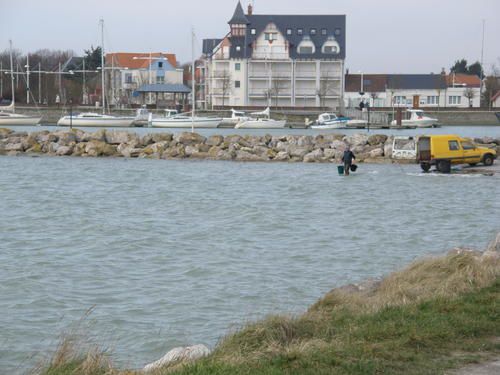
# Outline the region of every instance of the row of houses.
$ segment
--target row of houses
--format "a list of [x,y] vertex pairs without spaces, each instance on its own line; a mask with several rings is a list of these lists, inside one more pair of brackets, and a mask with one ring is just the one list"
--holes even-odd
[[[250,4],[245,12],[239,1],[228,23],[228,33],[223,37],[203,40],[202,57],[196,61],[196,105],[200,108],[256,108],[270,106],[284,108],[327,108],[336,111],[351,107],[359,107],[361,102],[372,107],[383,107],[464,108],[480,106],[480,79],[476,76],[460,74],[351,74],[345,71],[346,45],[346,15],[255,15]],[[190,81],[191,73],[179,68],[175,54],[166,53],[112,53],[106,55],[106,72],[109,80],[108,93],[112,105],[155,104],[172,105],[178,102],[186,103],[191,90]]]

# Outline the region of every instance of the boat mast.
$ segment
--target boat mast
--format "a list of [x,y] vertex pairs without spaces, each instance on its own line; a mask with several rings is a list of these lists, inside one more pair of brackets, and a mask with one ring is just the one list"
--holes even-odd
[[15,79],[14,78],[13,63],[12,44],[12,40],[9,40],[10,52],[10,56],[11,76],[11,96],[12,94],[11,104],[13,108],[13,112],[15,112],[15,90],[14,83]]
[[192,132],[194,132],[194,127],[195,107],[195,58],[194,45],[194,41],[195,37],[194,28],[192,28],[192,68],[191,66],[192,74],[192,108],[191,121],[192,119],[191,128]]
[[101,17],[100,21],[101,31],[101,60],[102,86],[102,113],[105,114],[105,83],[104,70],[105,72],[104,65],[104,21]]

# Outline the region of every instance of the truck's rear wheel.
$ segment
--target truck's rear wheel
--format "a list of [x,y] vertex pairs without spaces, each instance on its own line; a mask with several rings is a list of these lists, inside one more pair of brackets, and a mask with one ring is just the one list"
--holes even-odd
[[451,162],[448,160],[441,160],[437,162],[436,166],[438,171],[442,173],[447,174],[451,172]]
[[489,166],[493,165],[494,161],[494,159],[493,155],[489,154],[486,154],[483,159],[483,162],[485,166]]
[[425,172],[429,172],[429,171],[431,167],[432,166],[428,163],[421,163],[420,165],[422,170]]

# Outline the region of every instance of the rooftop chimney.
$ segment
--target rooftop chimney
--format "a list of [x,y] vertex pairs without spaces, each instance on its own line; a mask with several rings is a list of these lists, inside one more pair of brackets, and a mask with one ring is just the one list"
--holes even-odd
[[248,5],[248,8],[247,15],[251,16],[253,13],[253,7],[251,3]]

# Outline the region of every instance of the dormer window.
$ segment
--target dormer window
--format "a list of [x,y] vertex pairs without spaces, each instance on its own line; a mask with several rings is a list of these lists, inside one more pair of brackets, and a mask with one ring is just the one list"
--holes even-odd
[[241,46],[237,45],[236,47],[236,51],[239,52],[241,51]]
[[314,36],[315,34],[316,36],[317,30],[315,28],[311,28],[310,31],[310,35]]
[[335,35],[338,36],[341,34],[341,29],[340,28],[336,28],[335,31]]
[[272,41],[277,40],[277,33],[265,33],[265,40],[272,42]]
[[321,35],[326,36],[327,34],[327,29],[325,28],[324,27],[321,31]]
[[330,36],[325,42],[322,47],[322,53],[325,54],[338,54],[340,51],[340,47],[338,43],[334,37]]
[[287,28],[286,33],[288,35],[292,35],[292,29],[291,28]]
[[302,28],[298,28],[297,31],[297,35],[303,35],[303,29]]
[[253,28],[251,30],[251,35],[256,35],[256,30],[257,29]]
[[315,52],[315,46],[313,42],[311,40],[309,36],[307,36],[303,38],[303,39],[300,43],[297,48],[298,53],[301,54],[314,54]]

